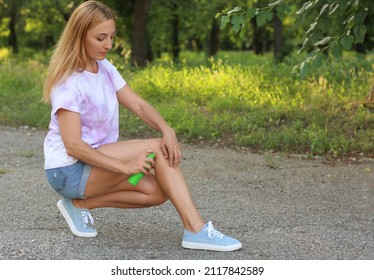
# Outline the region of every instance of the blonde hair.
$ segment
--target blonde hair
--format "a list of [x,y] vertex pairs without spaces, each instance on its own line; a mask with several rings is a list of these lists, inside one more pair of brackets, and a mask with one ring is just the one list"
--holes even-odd
[[87,66],[87,59],[84,44],[85,37],[88,30],[110,19],[116,20],[116,15],[110,8],[99,2],[93,1],[86,1],[76,8],[70,17],[64,29],[52,55],[44,85],[43,98],[45,102],[50,103],[51,93],[52,89],[57,83],[65,81],[68,77],[76,71],[83,71]]

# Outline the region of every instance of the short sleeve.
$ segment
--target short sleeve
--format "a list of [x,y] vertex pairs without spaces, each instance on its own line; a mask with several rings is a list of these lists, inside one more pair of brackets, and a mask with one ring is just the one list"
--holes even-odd
[[82,98],[78,90],[69,78],[68,80],[55,86],[52,91],[51,101],[52,105],[52,114],[54,114],[60,109],[65,109],[74,112],[81,113],[82,102]]

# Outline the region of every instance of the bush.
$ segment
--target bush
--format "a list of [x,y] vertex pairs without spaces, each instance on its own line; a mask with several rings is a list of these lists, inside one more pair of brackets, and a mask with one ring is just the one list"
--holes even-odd
[[[319,68],[312,70],[306,80],[295,79],[289,73],[299,57],[289,56],[283,63],[275,64],[271,56],[256,56],[250,53],[234,53],[222,52],[215,58],[206,58],[198,55],[195,62],[193,54],[184,52],[181,56],[181,63],[172,63],[164,58],[151,64],[144,69],[130,68],[117,56],[111,54],[111,59],[132,88],[158,109],[165,118],[175,129],[180,138],[192,142],[203,140],[212,143],[219,141],[224,144],[247,147],[256,150],[307,153],[311,155],[331,154],[337,156],[348,155],[352,153],[362,153],[368,156],[373,156],[374,122],[373,115],[362,106],[373,82],[372,63],[372,55],[361,56],[356,54],[347,54],[340,60],[324,61]],[[0,67],[0,101],[2,105],[0,113],[0,123],[10,125],[27,125],[46,129],[49,121],[49,107],[41,102],[43,76],[46,70],[46,59],[35,57],[28,60],[7,59],[3,61]],[[123,136],[134,137],[142,137],[157,135],[128,111],[121,109],[121,132]]]

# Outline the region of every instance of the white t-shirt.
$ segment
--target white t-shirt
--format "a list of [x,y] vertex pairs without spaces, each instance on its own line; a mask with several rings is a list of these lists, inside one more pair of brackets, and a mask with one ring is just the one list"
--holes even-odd
[[63,109],[79,113],[81,118],[82,131],[81,134],[82,140],[94,148],[97,148],[104,144],[112,143],[118,141],[119,129],[118,101],[116,92],[122,88],[126,83],[117,70],[107,59],[101,61],[97,61],[99,70],[96,74],[86,71],[73,73],[65,82],[56,85],[52,90],[51,99],[52,108],[51,115],[51,121],[49,127],[49,131],[44,141],[45,169],[67,166],[79,161],[76,158],[70,157],[67,153],[61,137],[56,111]]

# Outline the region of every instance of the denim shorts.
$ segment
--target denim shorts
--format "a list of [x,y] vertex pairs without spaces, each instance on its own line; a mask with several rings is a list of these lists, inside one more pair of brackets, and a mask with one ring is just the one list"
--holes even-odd
[[88,165],[81,161],[77,161],[77,162],[73,164],[68,166],[50,169],[46,169],[45,172],[49,183],[54,190],[62,196],[67,198],[74,199],[85,199],[84,195],[86,186],[92,167]]

